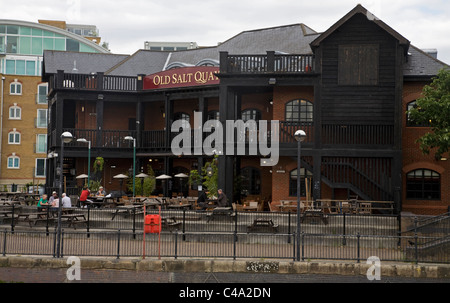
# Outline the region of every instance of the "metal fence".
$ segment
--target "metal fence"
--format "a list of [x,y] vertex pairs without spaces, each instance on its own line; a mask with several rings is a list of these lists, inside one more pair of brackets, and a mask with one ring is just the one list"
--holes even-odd
[[[365,260],[373,255],[385,261],[450,263],[448,230],[445,234],[426,235],[415,232],[406,235],[399,232],[398,216],[329,215],[326,222],[321,220],[302,220],[300,238],[296,233],[296,214],[290,213],[256,212],[236,212],[211,218],[210,213],[185,210],[162,210],[161,215],[165,218],[171,218],[173,225],[163,228],[161,234],[143,234],[144,213],[117,212],[122,209],[77,209],[73,212],[83,213],[88,219],[84,226],[69,227],[63,226],[60,256],[72,256],[139,257],[202,258],[265,258],[297,260],[297,255],[302,260],[326,259],[333,260]],[[0,253],[4,255],[11,254],[57,256],[56,247],[57,238],[56,223],[41,221],[29,228],[28,222],[12,222],[11,227],[3,224],[4,228],[0,242]],[[273,225],[265,226],[262,230],[250,228],[256,220],[272,221]],[[148,210],[147,214],[159,214],[159,210]]]

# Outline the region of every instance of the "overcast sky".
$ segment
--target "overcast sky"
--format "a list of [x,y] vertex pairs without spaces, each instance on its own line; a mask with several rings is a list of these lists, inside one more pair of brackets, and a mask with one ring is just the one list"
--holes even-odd
[[244,31],[291,24],[303,23],[319,33],[325,31],[359,3],[372,13],[406,38],[414,45],[420,48],[437,48],[439,59],[450,65],[450,1],[446,0],[327,0],[306,1],[302,0],[182,0],[146,0],[130,1],[108,0],[20,0],[0,0],[0,19],[12,19],[36,22],[40,19],[51,20],[64,20],[68,23],[89,24],[96,25],[102,40],[109,43],[109,48],[113,53],[132,54],[139,49],[144,48],[144,41],[196,42],[201,46],[214,46]]

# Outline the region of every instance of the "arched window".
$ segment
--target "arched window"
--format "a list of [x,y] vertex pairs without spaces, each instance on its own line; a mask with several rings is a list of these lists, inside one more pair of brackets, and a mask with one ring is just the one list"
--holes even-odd
[[260,172],[257,168],[251,167],[246,167],[242,169],[241,170],[241,193],[245,194],[246,195],[259,195],[261,192],[261,177]]
[[10,94],[13,95],[22,95],[22,84],[16,80],[10,84]]
[[[300,196],[304,197],[306,194],[305,178],[312,178],[313,174],[309,171],[304,168],[300,168]],[[289,196],[297,196],[297,169],[295,169],[290,172],[289,181]]]
[[20,120],[21,118],[21,107],[20,107],[15,103],[13,106],[9,107],[9,119],[13,119]]
[[8,157],[7,162],[7,167],[10,169],[19,169],[20,167],[20,158],[13,153],[12,155]]
[[21,142],[21,133],[19,132],[15,129],[12,130],[12,131],[8,133],[8,144],[20,144]]
[[434,171],[426,169],[418,169],[407,173],[406,179],[406,198],[413,199],[420,199],[431,200],[440,199],[440,174]]
[[411,127],[429,127],[431,123],[427,122],[421,123],[417,123],[413,121],[412,122],[408,113],[409,111],[410,110],[416,107],[417,107],[416,100],[413,101],[408,103],[407,106],[407,113],[406,122],[406,126]]
[[285,115],[286,121],[295,122],[304,122],[313,123],[313,103],[309,101],[305,100],[297,99],[298,100],[293,100],[287,103],[285,107]]

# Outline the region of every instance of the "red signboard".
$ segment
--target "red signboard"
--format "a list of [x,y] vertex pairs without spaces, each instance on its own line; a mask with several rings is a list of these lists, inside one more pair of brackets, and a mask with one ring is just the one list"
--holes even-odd
[[219,67],[201,66],[193,67],[177,68],[146,76],[144,79],[143,88],[144,90],[161,89],[169,88],[190,87],[195,86],[218,85],[220,81],[218,77],[215,74],[219,73]]

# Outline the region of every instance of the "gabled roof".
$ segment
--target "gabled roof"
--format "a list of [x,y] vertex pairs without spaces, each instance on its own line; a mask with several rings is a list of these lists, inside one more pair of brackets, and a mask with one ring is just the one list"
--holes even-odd
[[403,66],[403,73],[405,77],[424,77],[429,78],[437,75],[438,71],[444,68],[450,68],[449,65],[437,59],[420,49],[412,45],[411,46],[408,52],[407,61]]
[[373,22],[383,29],[393,37],[399,41],[399,44],[405,47],[405,55],[411,42],[401,35],[396,31],[389,26],[367,10],[362,5],[358,4],[357,6],[337,22],[313,41],[312,40],[311,47],[314,49],[318,47],[322,41],[328,37],[340,27],[350,19],[357,14],[362,14],[366,16],[368,20]]
[[121,55],[106,53],[86,53],[62,51],[44,50],[43,70],[42,75],[55,73],[59,70],[63,70],[67,73],[73,73],[73,69],[76,68],[78,73],[83,74],[87,74],[101,72],[105,72],[113,66],[130,56],[128,55]]

